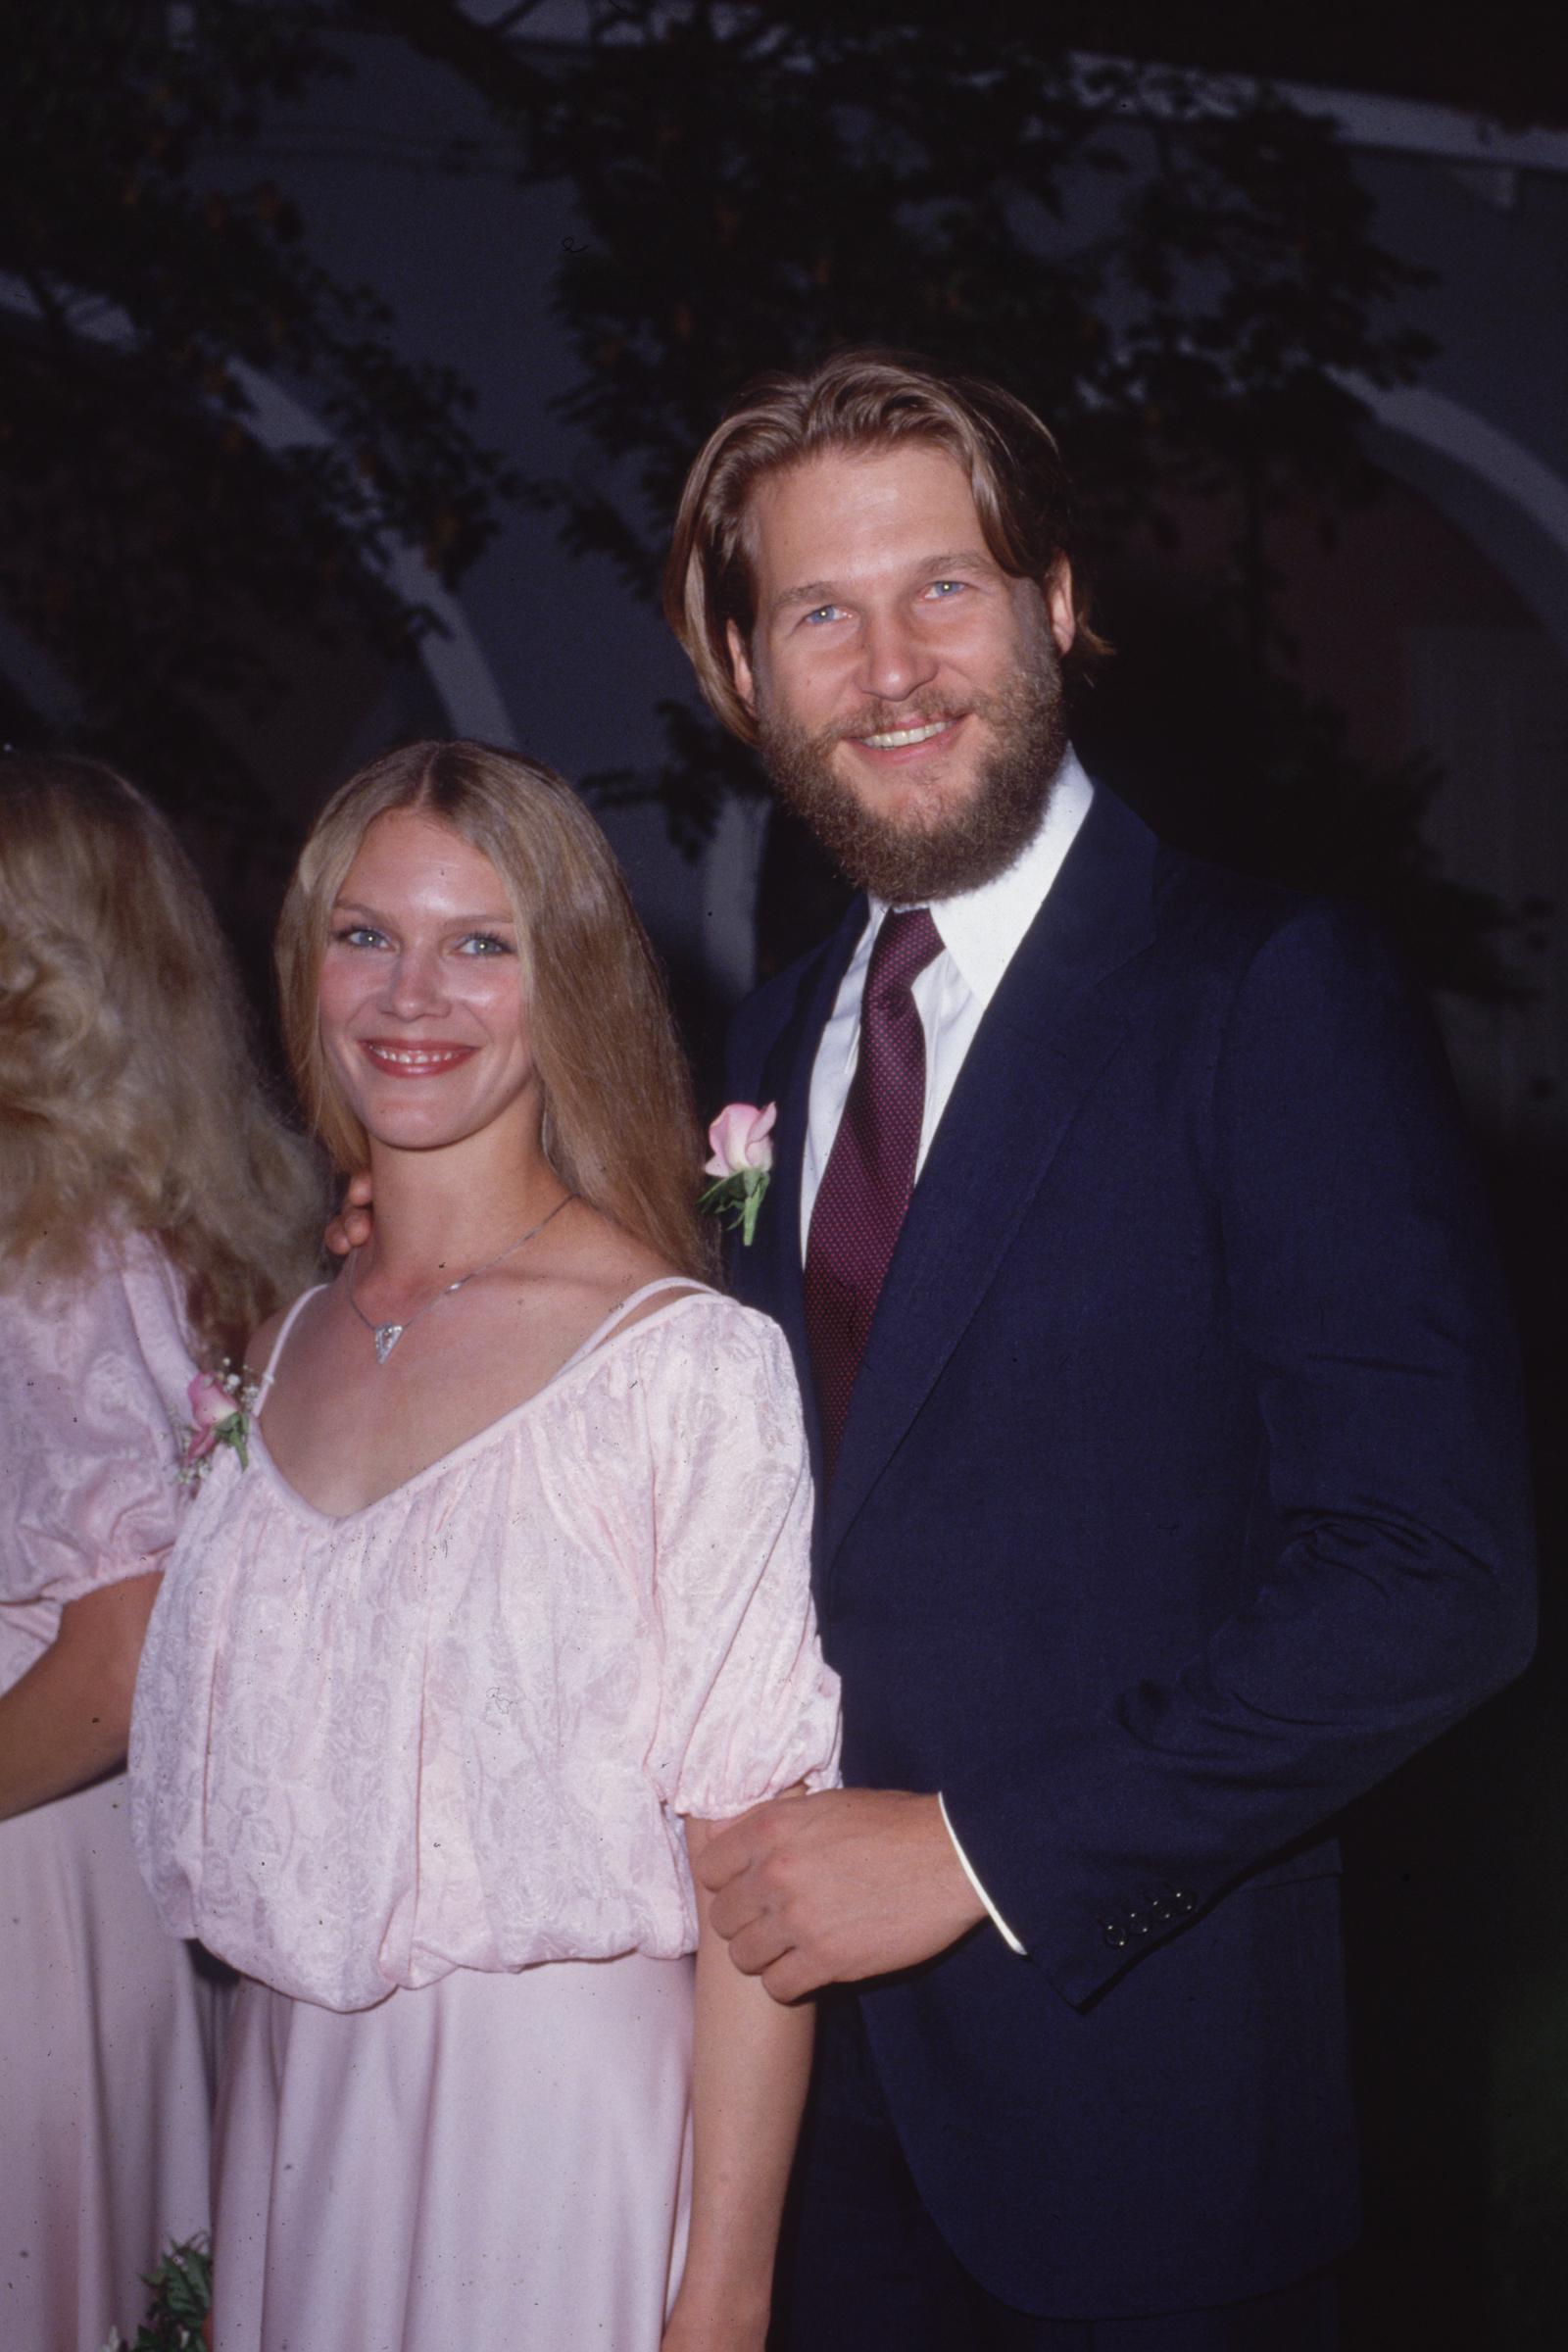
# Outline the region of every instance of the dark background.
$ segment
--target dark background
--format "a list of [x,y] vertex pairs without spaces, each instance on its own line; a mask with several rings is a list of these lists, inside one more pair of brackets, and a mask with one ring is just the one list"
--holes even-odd
[[924,0],[854,10],[389,0],[361,7],[56,0],[10,24],[0,142],[0,734],[100,750],[165,801],[200,858],[268,1022],[267,939],[299,835],[325,791],[363,758],[408,734],[472,732],[518,743],[582,782],[610,826],[667,964],[707,1088],[727,1006],[831,917],[836,884],[764,808],[754,766],[705,721],[652,606],[666,519],[688,456],[745,376],[845,340],[889,339],[1001,375],[1058,427],[1082,487],[1081,534],[1114,658],[1079,703],[1074,731],[1088,764],[1188,847],[1374,906],[1433,991],[1492,1177],[1529,1357],[1543,1514],[1543,1655],[1527,1679],[1363,1804],[1348,1822],[1352,1986],[1370,2222],[1348,2286],[1352,2345],[1555,2345],[1568,2278],[1568,1768],[1562,1728],[1568,966],[1558,898],[1568,887],[1568,539],[1550,502],[1568,475],[1568,78],[1549,12],[1507,0],[1489,9],[993,9],[972,25]]

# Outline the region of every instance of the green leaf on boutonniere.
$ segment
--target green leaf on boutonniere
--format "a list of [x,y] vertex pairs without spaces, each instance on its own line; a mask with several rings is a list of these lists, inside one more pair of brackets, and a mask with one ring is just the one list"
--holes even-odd
[[739,1230],[743,1246],[750,1247],[754,1238],[758,1216],[770,1181],[770,1170],[750,1168],[717,1180],[700,1196],[698,1206],[714,1215],[731,1230]]

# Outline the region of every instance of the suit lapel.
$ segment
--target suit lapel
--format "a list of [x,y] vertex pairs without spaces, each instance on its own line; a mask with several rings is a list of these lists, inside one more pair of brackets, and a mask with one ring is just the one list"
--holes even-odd
[[1128,1015],[1118,993],[1104,983],[1152,939],[1153,836],[1102,787],[1049,896],[1011,962],[976,1035],[919,1178],[879,1302],[856,1385],[827,1510],[825,1552],[829,1562],[956,1346],[998,1268],[1078,1107],[1124,1035]]

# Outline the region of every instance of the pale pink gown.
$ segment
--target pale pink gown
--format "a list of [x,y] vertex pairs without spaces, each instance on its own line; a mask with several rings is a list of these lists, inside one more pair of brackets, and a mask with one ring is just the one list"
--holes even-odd
[[[0,1823],[0,2344],[9,2352],[96,2352],[115,2324],[132,2336],[149,2298],[142,2278],[168,2243],[207,2228],[210,2125],[220,1997],[184,1945],[164,1936],[132,1857],[125,1778],[122,1775]],[[161,1567],[184,1504],[171,1421],[184,1413],[191,1370],[178,1281],[154,1245],[136,1237],[100,1248],[92,1274],[72,1286],[22,1284],[0,1296],[0,1689],[9,1689],[55,1641],[62,1605],[114,1581]]]
[[367,1509],[329,1519],[290,1489],[258,1442],[248,1472],[228,1456],[201,1494],[159,1597],[138,1690],[131,1764],[138,1852],[167,1927],[201,1936],[244,1973],[220,2093],[216,2181],[217,2352],[656,2352],[684,2253],[694,1905],[680,1815],[726,1817],[801,1780],[819,1786],[837,1773],[837,1690],[817,1645],[808,1593],[809,1484],[794,1371],[777,1327],[716,1294],[683,1292],[624,1329],[612,1316],[542,1392]]

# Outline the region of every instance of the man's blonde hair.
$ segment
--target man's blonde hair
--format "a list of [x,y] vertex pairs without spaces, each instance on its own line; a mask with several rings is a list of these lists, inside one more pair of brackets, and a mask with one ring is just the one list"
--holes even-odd
[[1045,585],[1064,560],[1071,565],[1077,633],[1069,660],[1083,666],[1107,649],[1088,624],[1088,591],[1074,562],[1071,489],[1055,439],[1033,411],[988,379],[946,373],[915,358],[883,349],[855,349],[834,354],[807,374],[778,372],[756,379],[734,402],[696,459],[681,496],[663,585],[663,613],[692,662],[704,697],[722,724],[748,744],[758,740],[757,722],[733,683],[727,637],[730,622],[749,643],[755,621],[755,583],[746,530],[749,500],[760,480],[826,452],[872,453],[918,441],[944,450],[961,466],[968,478],[988,549],[1004,572]]

